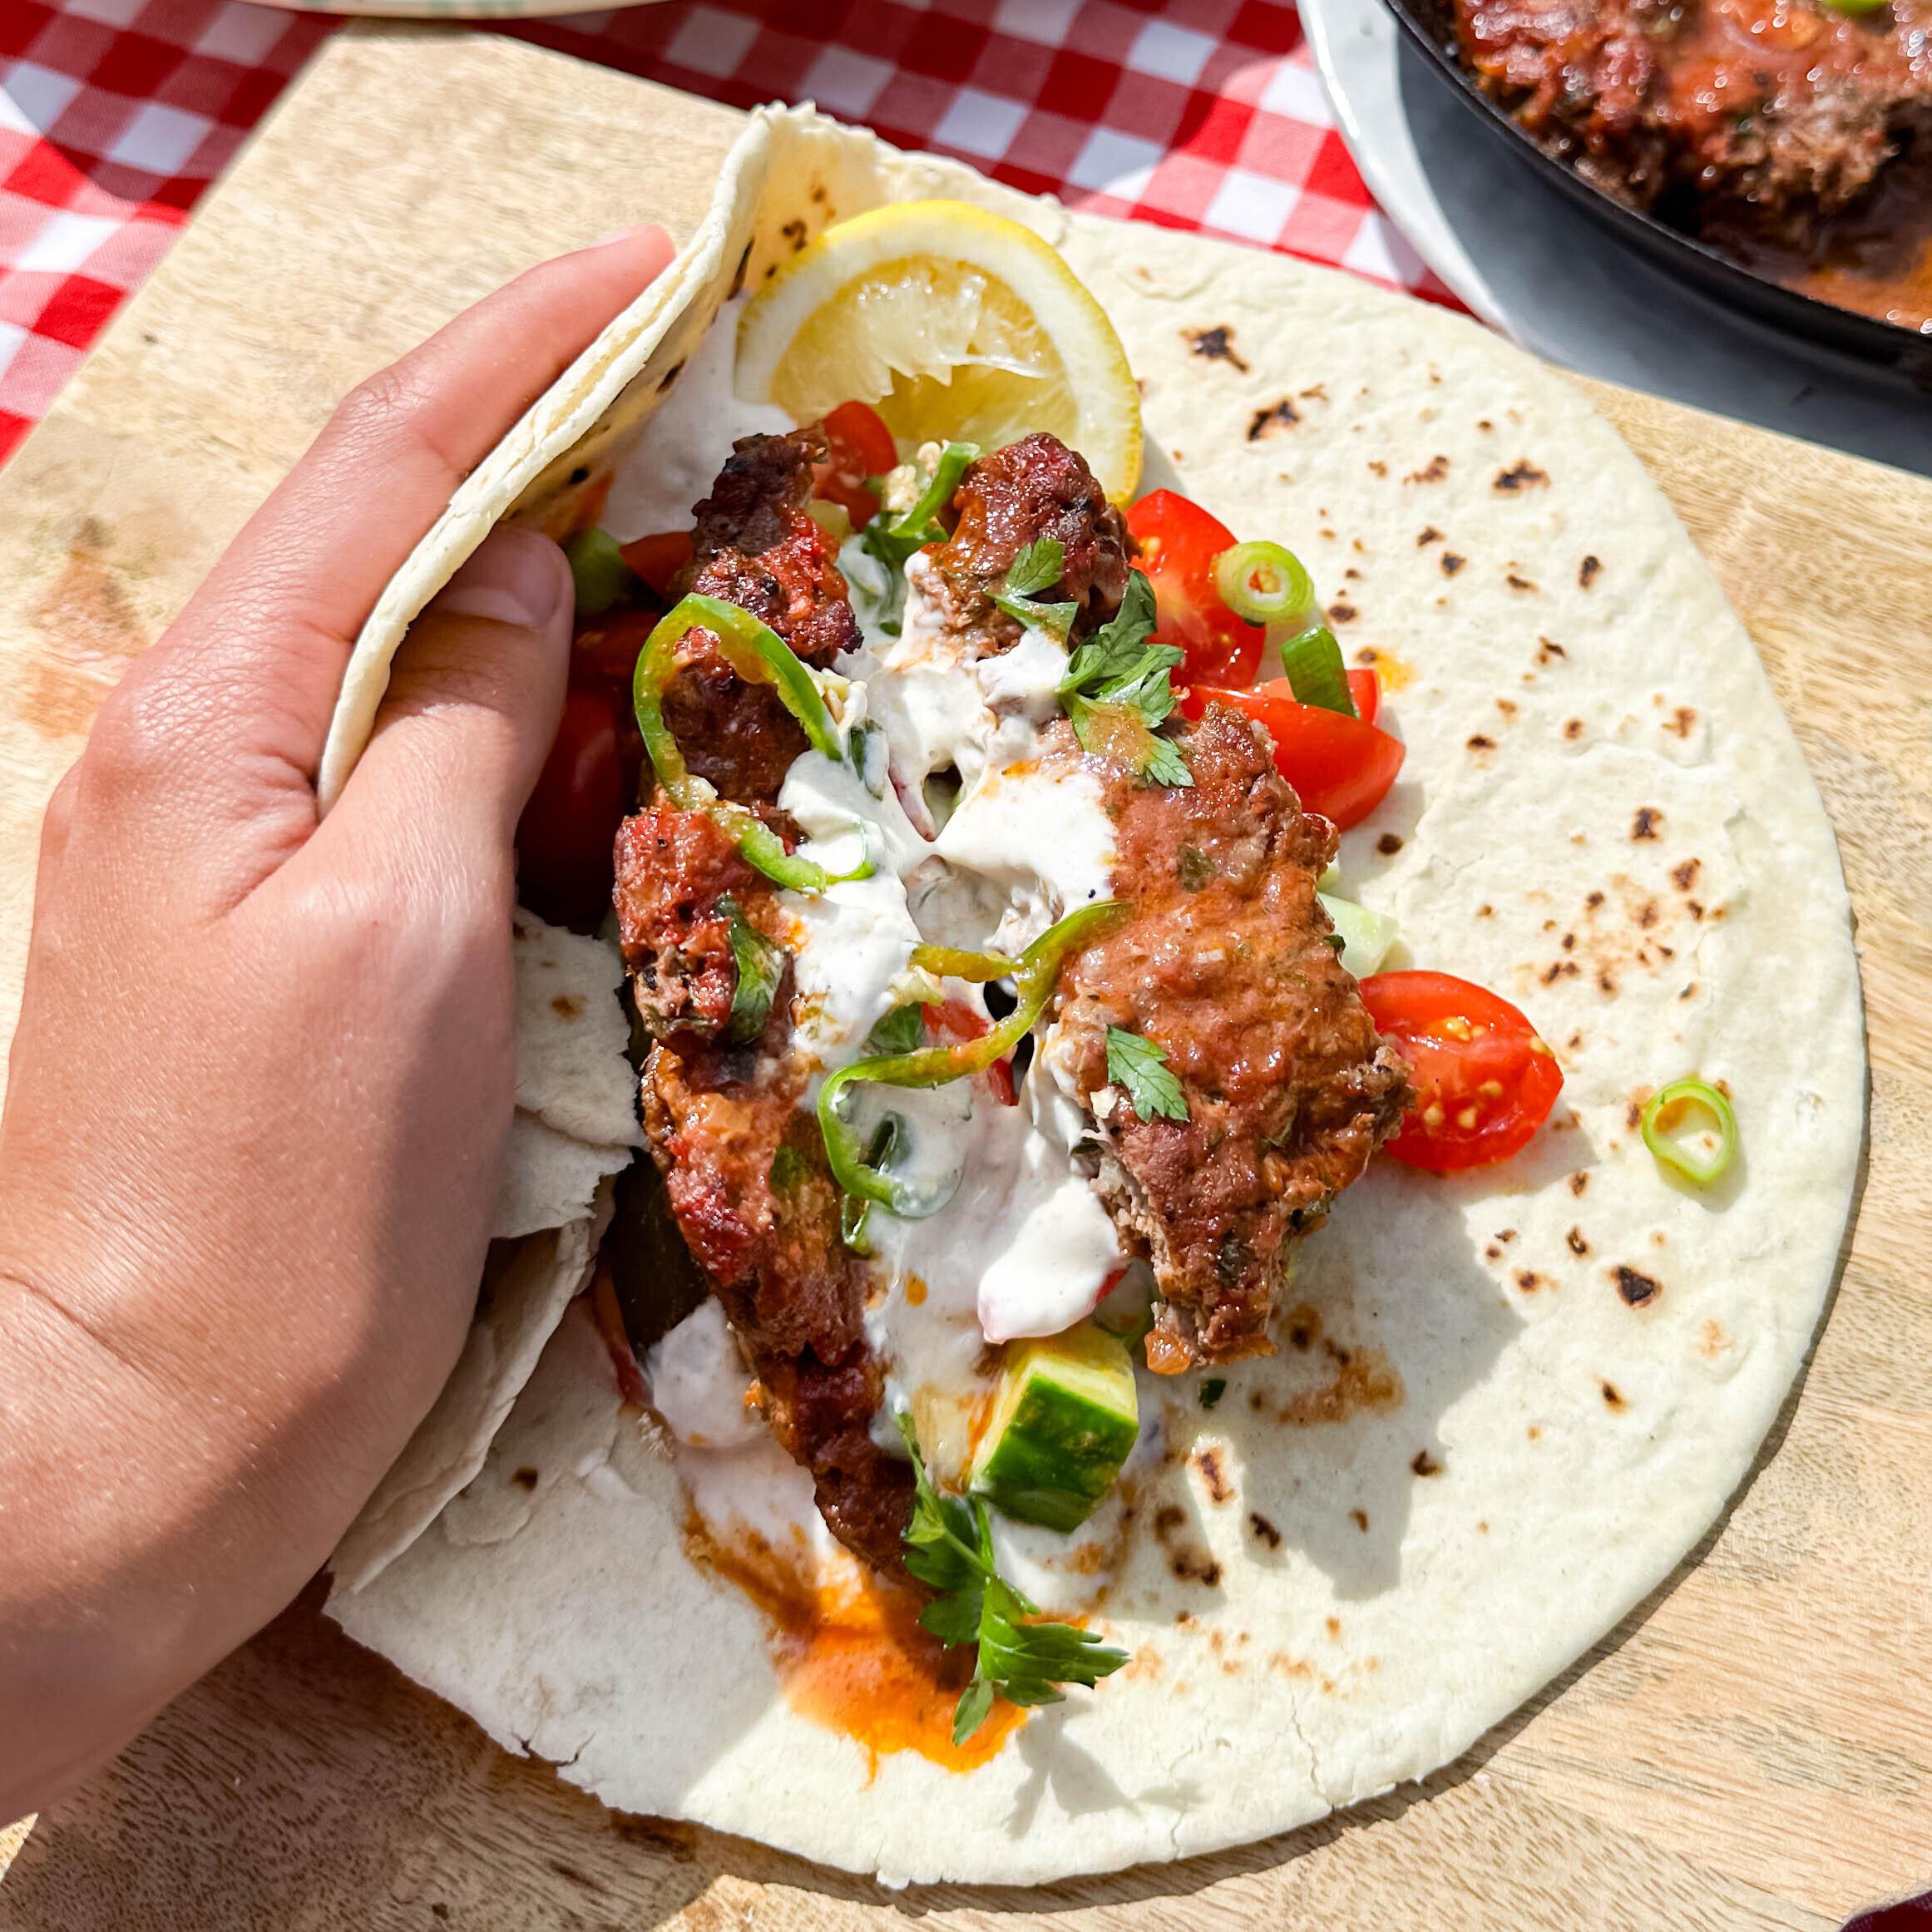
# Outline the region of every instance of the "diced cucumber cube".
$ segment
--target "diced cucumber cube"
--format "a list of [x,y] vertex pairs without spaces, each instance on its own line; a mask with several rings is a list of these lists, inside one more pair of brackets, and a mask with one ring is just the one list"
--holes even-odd
[[1343,944],[1340,963],[1356,979],[1366,978],[1379,971],[1398,936],[1398,922],[1392,917],[1373,911],[1352,902],[1322,892],[1317,895]]
[[1080,1527],[1111,1488],[1139,1433],[1138,1396],[1131,1357],[1124,1342],[1090,1322],[1056,1337],[1027,1341],[1009,1351],[991,1421],[973,1463],[971,1485],[1004,1514],[1065,1533]]

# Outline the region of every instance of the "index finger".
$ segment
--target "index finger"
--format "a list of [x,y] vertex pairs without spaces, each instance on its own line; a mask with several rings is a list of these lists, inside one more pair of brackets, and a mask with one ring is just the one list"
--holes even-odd
[[250,723],[273,739],[250,748],[278,754],[312,780],[353,643],[378,598],[467,476],[571,362],[667,266],[674,250],[667,234],[653,225],[536,267],[457,318],[427,341],[351,392],[287,477],[252,517],[154,654],[169,681],[193,680],[247,709]]

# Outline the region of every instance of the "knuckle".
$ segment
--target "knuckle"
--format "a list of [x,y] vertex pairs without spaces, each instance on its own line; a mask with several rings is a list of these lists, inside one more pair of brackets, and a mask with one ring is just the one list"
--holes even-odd
[[507,635],[504,627],[489,620],[427,613],[413,629],[393,666],[387,702],[393,715],[451,706],[497,712],[511,709],[524,680],[518,678],[516,655],[529,648],[522,636]]
[[103,803],[149,795],[178,768],[185,745],[196,735],[186,727],[180,690],[164,679],[137,670],[114,692],[101,709],[81,763],[77,783]]
[[388,444],[406,432],[418,414],[424,399],[423,385],[414,367],[413,358],[408,358],[375,372],[350,390],[336,406],[330,427],[338,435],[353,442]]
[[42,844],[43,852],[57,852],[66,842],[74,819],[77,798],[82,782],[81,766],[77,760],[62,777],[49,796],[42,815]]

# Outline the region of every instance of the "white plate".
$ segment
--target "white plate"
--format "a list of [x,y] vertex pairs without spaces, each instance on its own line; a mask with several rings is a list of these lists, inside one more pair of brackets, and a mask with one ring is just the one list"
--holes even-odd
[[1794,343],[1724,309],[1642,258],[1546,183],[1492,136],[1413,52],[1379,0],[1300,0],[1300,12],[1345,141],[1379,204],[1434,270],[1475,313],[1538,353],[1579,371],[1932,475],[1932,408],[1903,381]]

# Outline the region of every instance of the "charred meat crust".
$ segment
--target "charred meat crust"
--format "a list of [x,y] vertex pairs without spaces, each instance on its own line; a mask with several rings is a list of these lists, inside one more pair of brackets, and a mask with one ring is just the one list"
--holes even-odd
[[[1406,1066],[1381,1040],[1335,950],[1314,888],[1337,842],[1328,821],[1306,813],[1276,770],[1266,734],[1233,709],[1213,704],[1181,742],[1195,783],[1187,789],[1142,786],[1124,773],[1109,779],[1108,803],[1117,824],[1116,891],[1134,908],[1127,922],[1070,961],[1061,980],[1060,1021],[1080,1090],[1095,1106],[1104,1154],[1099,1187],[1129,1248],[1150,1258],[1164,1300],[1149,1346],[1149,1365],[1171,1371],[1271,1351],[1267,1331],[1287,1244],[1362,1173],[1376,1148],[1395,1130],[1409,1098]],[[1105,1095],[1107,1027],[1129,1029],[1160,1045],[1183,1087],[1189,1118],[1142,1121],[1118,1089]]]
[[[725,898],[751,923],[775,938],[776,897],[708,813],[680,810],[660,795],[624,823],[616,842],[615,910],[641,1030],[654,1040],[641,1083],[645,1127],[679,1230],[724,1306],[762,1387],[766,1414],[778,1442],[813,1475],[819,1509],[833,1531],[874,1567],[897,1569],[912,1488],[908,1467],[874,1445],[868,1430],[882,1395],[882,1372],[862,1335],[865,1281],[839,1236],[840,1203],[813,1122],[799,1110],[804,1077],[793,1060],[788,976],[758,1041],[734,1046],[723,1039],[736,987]],[[860,641],[843,581],[819,528],[805,512],[819,439],[802,433],[741,440],[697,516],[690,586],[752,610],[810,663],[821,666]],[[784,824],[772,808],[804,737],[769,690],[740,680],[704,630],[687,633],[665,709],[689,765],[724,794]]]
[[1544,147],[1626,204],[1653,209],[1693,234],[1726,230],[1801,245],[1818,220],[1845,210],[1864,194],[1907,138],[1932,136],[1932,3],[1901,0],[1872,17],[1854,17],[1812,0],[1452,0],[1456,33],[1465,58],[1481,82]]
[[720,1299],[762,1386],[766,1416],[781,1446],[813,1475],[819,1510],[833,1532],[875,1568],[897,1569],[912,1490],[908,1467],[872,1442],[868,1428],[882,1393],[882,1372],[862,1335],[865,1279],[839,1238],[840,1200],[813,1124],[797,1109],[803,1081],[788,1056],[791,1020],[776,1010],[764,1038],[750,1048],[724,1048],[683,1035],[658,1043],[648,1059],[643,1089],[645,1127],[679,1229]]
[[[815,430],[740,439],[708,497],[696,506],[690,580],[686,588],[737,605],[767,623],[803,660],[820,669],[862,641],[833,545],[808,513],[813,465],[825,452]],[[709,631],[688,632],[679,648],[679,668],[664,694],[665,718],[691,769],[729,798],[754,805],[773,803],[792,763],[806,748],[803,731],[768,687],[746,684],[726,663]]]
[[1129,544],[1123,521],[1083,457],[1045,432],[1036,432],[977,460],[966,472],[951,503],[956,521],[949,540],[927,552],[938,577],[949,628],[981,630],[991,653],[1009,649],[1020,635],[1019,624],[991,604],[1021,551],[1040,538],[1050,538],[1062,546],[1062,571],[1057,585],[1038,594],[1042,601],[1076,603],[1075,631],[1083,631],[1110,617],[1120,605],[1129,569]]
[[723,901],[730,900],[756,923],[770,901],[770,888],[739,857],[734,842],[709,814],[660,803],[635,813],[620,826],[615,845],[615,894],[620,949],[631,979],[635,1012],[645,1031],[655,1039],[679,1030],[713,1037],[723,1030],[730,1016],[737,977]]

